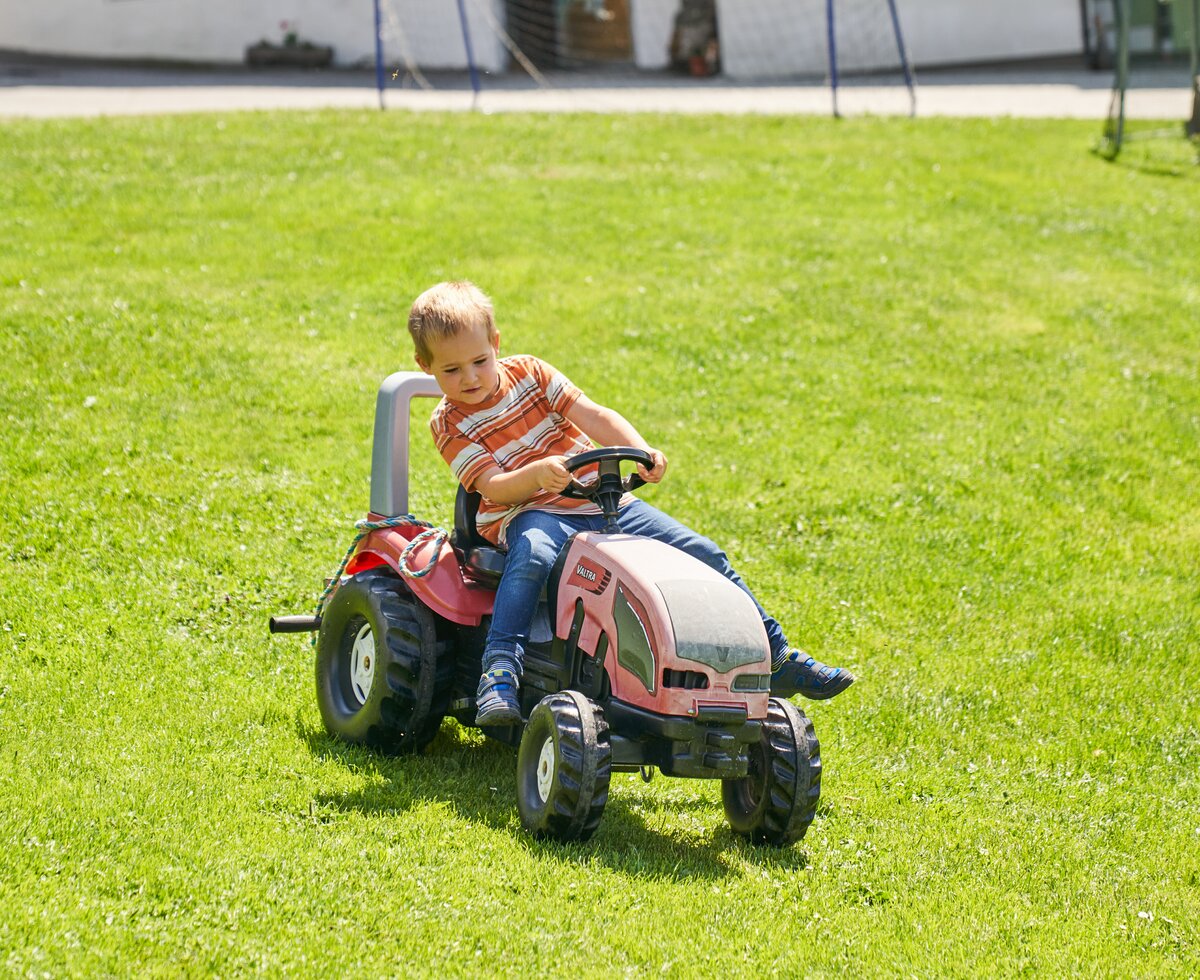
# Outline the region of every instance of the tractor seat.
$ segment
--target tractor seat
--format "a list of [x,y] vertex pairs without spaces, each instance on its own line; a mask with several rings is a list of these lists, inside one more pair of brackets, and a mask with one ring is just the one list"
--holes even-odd
[[505,565],[506,554],[480,534],[475,523],[481,496],[478,492],[469,492],[460,484],[458,488],[454,511],[454,527],[450,543],[457,553],[464,568],[474,580],[494,587],[499,581]]

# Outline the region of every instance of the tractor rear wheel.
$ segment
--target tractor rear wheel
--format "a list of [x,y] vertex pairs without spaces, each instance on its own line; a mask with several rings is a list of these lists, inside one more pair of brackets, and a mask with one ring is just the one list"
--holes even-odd
[[323,610],[317,646],[316,673],[318,703],[327,731],[350,743],[370,745],[393,753],[420,752],[435,736],[448,706],[454,668],[451,645],[438,637],[436,616],[413,597],[402,581],[389,571],[374,569],[356,575],[337,588]]
[[568,690],[544,697],[534,708],[522,738],[518,754],[517,775],[518,807],[523,825],[536,837],[546,837],[561,841],[587,841],[597,828],[607,801],[611,772],[611,751],[608,727],[601,708],[579,692]]
[[725,812],[732,829],[755,843],[783,846],[801,839],[811,823],[820,797],[821,763],[819,745],[812,723],[802,711],[787,700],[771,698],[760,741],[750,749],[749,772],[745,778],[724,780],[722,793]]

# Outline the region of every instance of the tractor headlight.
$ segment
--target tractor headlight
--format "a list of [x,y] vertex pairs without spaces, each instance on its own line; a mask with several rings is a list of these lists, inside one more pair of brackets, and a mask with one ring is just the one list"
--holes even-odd
[[734,678],[731,687],[732,691],[745,692],[770,692],[771,674],[743,674]]

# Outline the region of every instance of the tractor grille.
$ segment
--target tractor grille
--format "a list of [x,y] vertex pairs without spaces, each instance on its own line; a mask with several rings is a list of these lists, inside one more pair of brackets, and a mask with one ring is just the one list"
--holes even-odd
[[680,688],[692,690],[699,689],[707,689],[709,685],[708,677],[704,673],[688,670],[678,670],[664,669],[662,683],[663,688]]

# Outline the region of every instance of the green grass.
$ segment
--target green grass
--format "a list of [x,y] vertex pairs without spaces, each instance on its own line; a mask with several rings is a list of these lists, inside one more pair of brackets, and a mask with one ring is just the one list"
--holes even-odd
[[[1097,123],[624,117],[507,117],[331,113],[4,123],[0,129],[0,569],[0,974],[528,975],[1194,975],[1200,968],[1200,280],[1196,277],[1200,180],[1090,156]],[[532,843],[519,828],[512,751],[448,723],[425,757],[394,759],[332,742],[320,727],[307,642],[266,635],[269,614],[307,611],[366,510],[374,391],[384,375],[412,364],[402,323],[414,295],[445,277],[472,277],[495,298],[505,351],[535,351],[631,420],[673,459],[669,478],[646,498],[718,539],[798,644],[859,674],[859,684],[834,702],[805,704],[823,744],[823,803],[807,838],[787,851],[752,849],[724,826],[717,784],[617,776],[600,832],[584,847]],[[414,510],[447,522],[453,484],[424,444],[415,467]]]

